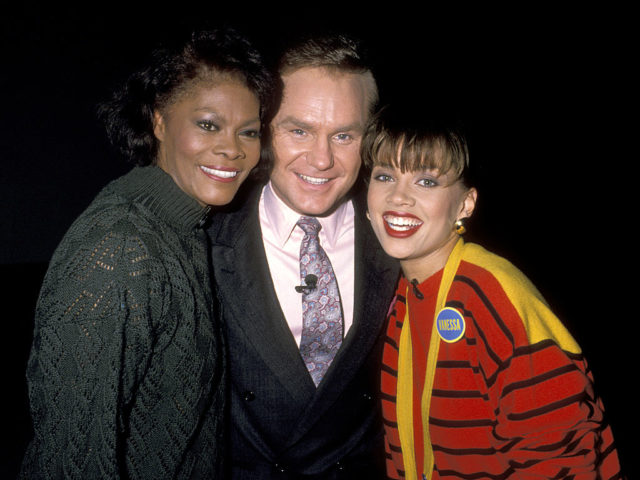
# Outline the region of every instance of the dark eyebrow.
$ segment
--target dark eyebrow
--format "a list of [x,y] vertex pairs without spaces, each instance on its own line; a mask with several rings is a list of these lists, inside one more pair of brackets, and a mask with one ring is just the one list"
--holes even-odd
[[[202,112],[211,114],[216,120],[220,121],[225,122],[226,120],[224,116],[219,114],[215,109],[205,106],[194,110],[197,112]],[[258,115],[254,118],[250,119],[242,124],[243,127],[249,125],[256,123],[260,124],[260,119]]]
[[339,132],[347,132],[352,131],[359,132],[363,132],[364,130],[363,126],[361,122],[357,121],[349,125],[344,126],[338,129],[336,133]]
[[376,162],[373,166],[373,168],[379,167],[380,168],[389,169],[393,169],[397,168],[390,162]]
[[261,121],[259,117],[254,117],[256,118],[251,119],[246,122],[243,123],[242,126],[247,126],[255,124],[261,125]]

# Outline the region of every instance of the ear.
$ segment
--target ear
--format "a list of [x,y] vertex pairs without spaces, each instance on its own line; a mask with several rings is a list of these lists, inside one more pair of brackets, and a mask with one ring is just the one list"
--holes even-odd
[[165,124],[163,115],[157,110],[154,110],[153,117],[153,129],[155,137],[161,142],[164,140],[165,134]]
[[464,195],[463,201],[461,206],[460,215],[459,219],[471,217],[475,208],[476,203],[477,199],[477,190],[474,188],[470,188]]

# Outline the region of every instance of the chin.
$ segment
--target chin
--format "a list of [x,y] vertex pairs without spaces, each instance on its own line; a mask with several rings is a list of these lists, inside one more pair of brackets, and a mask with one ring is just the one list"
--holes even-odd
[[321,199],[325,201],[316,202],[308,202],[302,205],[299,211],[306,215],[319,216],[325,216],[330,214],[337,209],[340,205],[347,200],[343,198],[343,199],[331,201],[326,201],[328,199]]
[[233,196],[228,197],[211,199],[206,202],[206,205],[215,206],[223,206],[228,204],[233,200]]
[[230,203],[234,196],[235,192],[232,194],[222,194],[218,193],[210,195],[205,195],[197,197],[196,199],[200,204],[204,206],[208,205],[217,206],[221,206]]
[[404,260],[410,257],[412,253],[413,252],[407,252],[392,248],[385,248],[383,244],[383,249],[387,255],[395,259],[400,260]]
[[298,211],[301,215],[312,216],[322,216],[326,214],[328,209],[324,208],[312,207],[305,207],[298,209]]
[[337,204],[336,206],[333,206],[325,208],[310,209],[306,209],[305,213],[302,213],[303,215],[319,217],[329,216],[337,208]]
[[382,235],[377,235],[378,232],[374,230],[385,253],[389,256],[398,260],[403,260],[412,256],[416,252],[411,246],[406,244],[405,239],[393,239],[388,237],[385,231],[382,231]]

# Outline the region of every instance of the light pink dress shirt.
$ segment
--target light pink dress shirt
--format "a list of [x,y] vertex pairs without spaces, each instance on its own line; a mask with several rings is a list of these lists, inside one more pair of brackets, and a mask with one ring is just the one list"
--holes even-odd
[[[299,261],[300,246],[304,233],[296,224],[300,215],[289,208],[274,192],[270,182],[264,187],[259,203],[259,215],[263,241],[272,279],[281,308],[296,341],[299,346],[302,329],[302,304],[301,293],[295,292],[295,285],[301,285]],[[355,238],[353,205],[350,200],[342,205],[328,217],[317,217],[322,227],[319,233],[319,241],[331,261],[337,280],[343,311],[345,337],[353,321],[354,285],[354,242]]]

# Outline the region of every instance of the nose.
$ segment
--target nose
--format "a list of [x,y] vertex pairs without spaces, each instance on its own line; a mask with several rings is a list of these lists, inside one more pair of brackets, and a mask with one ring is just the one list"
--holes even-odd
[[231,160],[233,160],[244,157],[244,152],[238,140],[237,136],[233,133],[224,133],[222,132],[216,136],[216,141],[213,150],[216,155],[221,155]]
[[411,206],[415,204],[415,200],[411,194],[409,190],[410,186],[401,181],[396,181],[398,182],[393,183],[391,188],[388,194],[387,200],[390,204],[394,205],[403,206]]
[[330,143],[325,137],[319,137],[314,142],[307,154],[307,163],[320,171],[329,169],[334,165],[333,154]]

